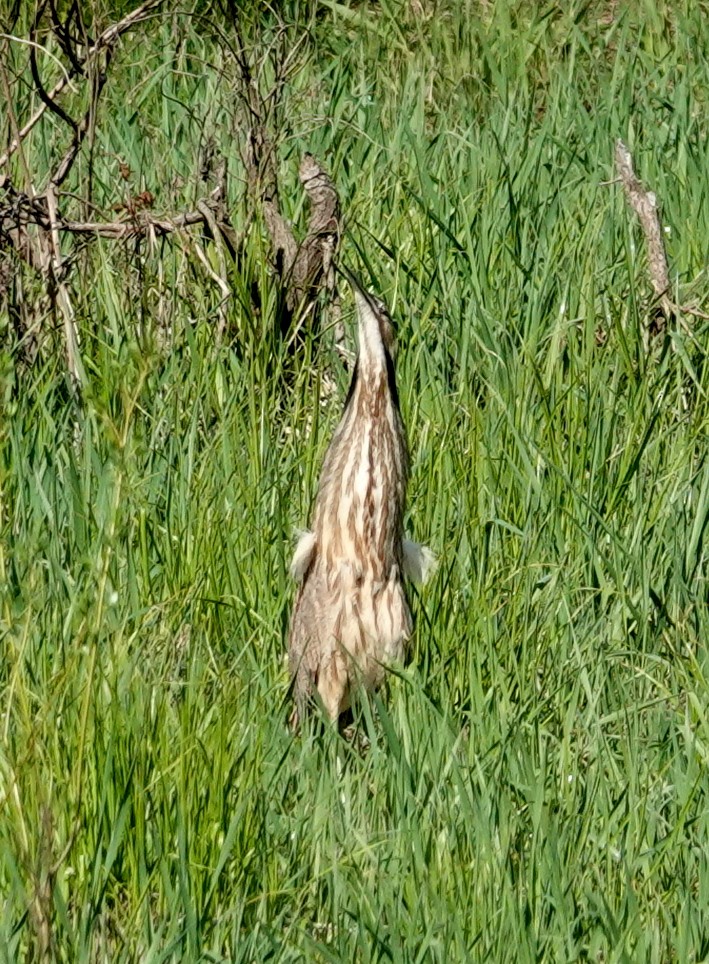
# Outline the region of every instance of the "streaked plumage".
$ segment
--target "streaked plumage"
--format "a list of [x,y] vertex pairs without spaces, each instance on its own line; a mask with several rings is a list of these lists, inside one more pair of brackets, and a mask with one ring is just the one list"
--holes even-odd
[[359,351],[344,411],[324,458],[311,531],[301,534],[290,570],[299,584],[291,618],[288,649],[296,703],[295,720],[302,714],[308,699],[316,690],[328,715],[335,721],[349,707],[352,685],[360,684],[371,690],[381,683],[388,664],[402,660],[412,629],[412,619],[403,584],[403,574],[422,582],[434,558],[428,550],[403,539],[403,521],[409,465],[405,430],[400,413],[394,366],[395,341],[392,321],[382,301],[365,292],[348,271],[347,276],[354,290],[358,321]]

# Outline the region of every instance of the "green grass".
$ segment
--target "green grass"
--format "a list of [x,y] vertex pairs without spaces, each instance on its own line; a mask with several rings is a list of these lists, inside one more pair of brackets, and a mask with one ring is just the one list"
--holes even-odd
[[[358,725],[372,743],[366,754],[317,726],[290,736],[283,638],[292,592],[287,572],[294,530],[307,522],[322,455],[339,413],[347,381],[327,331],[307,344],[303,366],[286,389],[279,373],[289,360],[275,333],[276,298],[260,225],[250,226],[242,263],[232,270],[226,339],[214,343],[220,292],[180,238],[152,248],[96,241],[70,278],[88,383],[80,404],[67,391],[59,331],[31,371],[19,369],[7,314],[0,314],[0,960],[23,960],[40,946],[43,926],[58,961],[528,961],[697,962],[709,958],[709,673],[707,320],[687,317],[647,353],[641,331],[652,314],[641,237],[611,171],[614,138],[629,142],[639,174],[659,196],[678,301],[707,305],[709,243],[708,6],[697,2],[619,4],[608,24],[609,4],[427,3],[424,23],[412,3],[344,4],[322,2],[295,72],[284,89],[281,171],[288,215],[298,218],[297,159],[308,148],[332,170],[348,223],[343,252],[392,304],[400,332],[399,385],[414,460],[408,528],[441,557],[435,580],[413,601],[418,624],[410,663],[381,696],[362,706]],[[232,219],[238,231],[246,219],[232,63],[202,20],[185,15],[156,20],[123,44],[112,66],[96,136],[94,202],[106,211],[124,196],[117,158],[132,166],[130,188],[153,191],[158,212],[188,208],[205,189],[197,175],[201,147],[210,138],[230,157]],[[49,116],[27,142],[27,159],[39,185],[65,135]],[[273,30],[265,14],[248,28],[252,40]],[[82,154],[69,189],[80,192],[88,161]],[[20,85],[15,108],[23,118],[34,104]],[[11,45],[13,70],[21,71],[27,50]],[[262,294],[260,313],[248,301],[252,283]]]

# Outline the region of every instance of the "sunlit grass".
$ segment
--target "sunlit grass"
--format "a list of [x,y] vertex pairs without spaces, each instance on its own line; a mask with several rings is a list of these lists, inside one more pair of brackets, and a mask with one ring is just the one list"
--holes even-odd
[[[67,391],[60,348],[30,371],[15,369],[7,316],[2,316],[0,575],[0,960],[21,960],[48,935],[51,959],[70,961],[286,960],[701,961],[709,955],[709,685],[706,528],[709,511],[707,320],[688,317],[648,354],[641,335],[651,310],[640,236],[612,179],[613,140],[628,139],[640,174],[659,195],[677,292],[706,307],[709,234],[706,5],[589,5],[451,4],[422,19],[412,5],[327,3],[311,26],[305,65],[286,86],[281,156],[285,205],[298,215],[297,156],[309,148],[332,170],[348,220],[343,253],[394,307],[401,345],[397,376],[414,459],[407,526],[441,557],[435,580],[414,602],[418,625],[410,665],[357,717],[366,752],[316,724],[291,737],[283,640],[291,594],[287,571],[294,531],[307,521],[322,456],[348,382],[327,330],[310,343],[295,375],[275,330],[276,300],[258,224],[251,226],[241,262],[233,271],[225,340],[214,340],[220,294],[179,238],[151,251],[97,242],[71,277],[89,386],[80,404]],[[97,203],[107,209],[123,192],[116,157],[130,163],[134,186],[152,190],[162,211],[195,203],[201,147],[208,136],[230,157],[233,225],[245,227],[228,60],[197,20],[157,21],[113,66],[97,150]],[[48,146],[35,139],[31,162],[45,171]],[[252,283],[263,299],[259,312],[249,302]]]

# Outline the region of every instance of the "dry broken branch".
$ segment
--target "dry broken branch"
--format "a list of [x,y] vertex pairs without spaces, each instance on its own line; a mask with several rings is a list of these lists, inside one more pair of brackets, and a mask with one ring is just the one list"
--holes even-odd
[[[91,235],[118,240],[128,238],[144,237],[152,233],[158,238],[197,224],[208,223],[203,210],[199,209],[187,213],[158,217],[142,211],[129,221],[96,222],[64,221],[57,222],[60,231],[75,234]],[[201,202],[202,206],[209,202]]]
[[332,180],[312,155],[306,153],[301,163],[299,177],[310,203],[310,216],[306,236],[298,249],[291,270],[291,282],[289,286],[289,298],[293,309],[304,300],[317,294],[317,290],[323,286],[331,295],[335,287],[335,280],[333,260],[339,246],[340,230],[340,210],[338,197]]
[[16,190],[7,182],[3,186],[5,193],[4,203],[0,204],[0,237],[10,229],[34,224],[45,230],[55,229],[60,232],[81,235],[92,235],[116,240],[146,236],[151,233],[159,237],[199,224],[208,224],[222,230],[222,224],[213,220],[220,203],[214,195],[198,202],[197,210],[170,216],[155,216],[146,211],[137,211],[130,220],[84,222],[64,219],[57,215],[52,221],[48,203],[49,189],[45,194],[33,197]]
[[258,78],[262,72],[257,70],[249,56],[236,18],[234,28],[236,43],[234,54],[238,72],[238,90],[247,130],[243,157],[251,203],[261,211],[271,246],[273,268],[283,290],[283,308],[280,321],[281,332],[291,347],[300,339],[305,323],[314,331],[319,323],[319,293],[324,290],[337,311],[336,290],[333,265],[340,239],[340,211],[338,197],[332,180],[314,157],[307,153],[302,157],[299,178],[310,204],[309,222],[304,239],[299,244],[291,225],[282,212],[277,171],[277,131],[273,118],[277,116],[285,78],[294,70],[295,54],[304,41],[302,35],[288,48],[285,29],[278,31],[277,53],[273,54],[275,83],[269,91],[262,93]]

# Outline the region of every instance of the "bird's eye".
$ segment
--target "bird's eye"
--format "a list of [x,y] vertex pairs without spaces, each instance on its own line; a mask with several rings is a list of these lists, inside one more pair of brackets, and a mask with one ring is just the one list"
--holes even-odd
[[389,311],[385,302],[379,298],[375,298],[374,300],[376,308],[379,314],[391,322],[392,320]]

